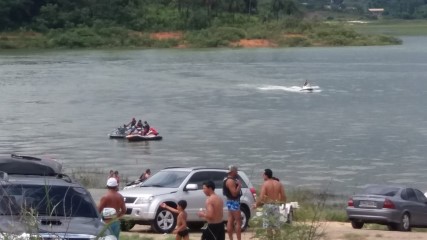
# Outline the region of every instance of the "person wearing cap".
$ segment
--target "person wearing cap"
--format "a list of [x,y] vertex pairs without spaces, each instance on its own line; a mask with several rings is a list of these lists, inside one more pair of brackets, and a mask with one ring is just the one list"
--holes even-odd
[[108,190],[106,194],[101,198],[98,206],[98,210],[103,216],[104,221],[106,222],[114,235],[119,239],[120,231],[120,222],[118,219],[123,216],[126,212],[126,207],[123,196],[118,192],[118,183],[116,178],[112,177],[107,180],[106,186]]
[[227,177],[223,180],[223,193],[227,199],[226,204],[228,209],[227,232],[230,240],[233,240],[233,233],[235,229],[236,235],[238,240],[241,240],[241,224],[240,199],[242,195],[241,187],[242,187],[241,183],[238,179],[238,168],[231,164],[228,168],[228,172]]
[[253,207],[263,206],[263,228],[267,229],[267,233],[269,237],[273,237],[273,230],[277,230],[276,231],[279,235],[280,231],[278,223],[280,223],[280,204],[286,203],[286,197],[283,185],[278,181],[274,179],[272,169],[265,169],[263,175],[264,182],[261,187],[260,195]]

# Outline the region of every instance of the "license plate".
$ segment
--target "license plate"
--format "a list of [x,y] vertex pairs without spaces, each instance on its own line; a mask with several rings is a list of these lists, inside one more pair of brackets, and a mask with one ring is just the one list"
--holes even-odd
[[372,201],[360,201],[359,207],[375,208],[377,207],[376,202]]

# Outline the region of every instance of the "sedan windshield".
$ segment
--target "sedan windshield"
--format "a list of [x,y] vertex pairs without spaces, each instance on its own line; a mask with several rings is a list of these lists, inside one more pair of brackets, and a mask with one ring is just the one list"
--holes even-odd
[[149,178],[140,186],[143,187],[156,187],[171,188],[175,188],[179,187],[184,180],[189,174],[191,172],[187,171],[160,171]]
[[395,195],[399,190],[400,189],[396,187],[382,186],[369,186],[371,187],[367,187],[363,192],[365,194],[376,195],[389,196],[391,197]]
[[9,185],[7,186],[1,186],[0,197],[0,215],[34,214],[38,216],[53,216],[76,217],[84,217],[97,218],[98,216],[96,209],[89,194],[83,189],[64,186],[51,186],[29,185]]

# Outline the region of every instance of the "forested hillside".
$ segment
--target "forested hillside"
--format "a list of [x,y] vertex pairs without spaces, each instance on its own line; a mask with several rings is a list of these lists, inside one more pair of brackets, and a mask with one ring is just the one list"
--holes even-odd
[[[394,44],[400,42],[390,37],[382,36],[363,36],[351,30],[338,26],[333,26],[319,22],[310,22],[303,19],[306,12],[316,8],[320,2],[336,6],[330,11],[341,11],[347,1],[326,1],[318,0],[314,1],[280,0],[0,0],[0,38],[0,48],[25,48],[32,47],[41,48],[64,47],[173,47],[180,46],[205,47],[230,46],[230,42],[237,46],[240,39],[268,39],[275,46],[347,45]],[[163,40],[153,39],[149,33],[163,31],[178,31],[184,34],[179,37]],[[316,1],[316,7],[310,5]],[[377,2],[372,0],[366,2]]]

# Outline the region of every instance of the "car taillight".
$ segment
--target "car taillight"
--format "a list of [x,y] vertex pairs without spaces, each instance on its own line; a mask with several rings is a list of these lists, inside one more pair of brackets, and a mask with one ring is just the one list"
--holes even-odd
[[386,198],[384,201],[383,208],[394,209],[395,209],[395,207],[394,203],[390,200]]
[[349,198],[348,203],[347,201],[348,207],[354,207],[354,203],[352,198]]
[[252,187],[251,189],[250,187],[250,192],[251,192],[254,198],[255,201],[257,197],[256,193],[256,189]]

